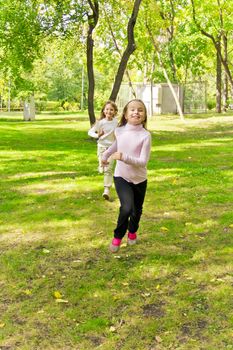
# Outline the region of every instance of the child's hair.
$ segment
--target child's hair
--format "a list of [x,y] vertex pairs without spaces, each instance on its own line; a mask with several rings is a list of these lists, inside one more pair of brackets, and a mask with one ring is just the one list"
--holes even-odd
[[147,111],[146,107],[144,103],[141,99],[133,99],[131,100],[127,103],[123,109],[122,115],[118,125],[120,126],[118,127],[124,126],[127,122],[127,121],[125,117],[125,116],[127,112],[128,106],[130,103],[136,101],[134,102],[139,102],[143,105],[145,112],[145,118],[143,122],[142,123],[143,126],[146,130],[147,118]]
[[108,100],[108,102],[107,100],[101,110],[100,116],[99,120],[100,118],[100,120],[105,118],[106,117],[104,113],[104,108],[105,110],[106,105],[110,104],[114,109],[115,110],[115,114],[117,114],[118,110],[116,103],[114,101]]

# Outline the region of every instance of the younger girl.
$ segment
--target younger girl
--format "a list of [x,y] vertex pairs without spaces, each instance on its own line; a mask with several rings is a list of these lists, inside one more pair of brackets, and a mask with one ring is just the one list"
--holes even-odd
[[127,103],[123,110],[123,113],[118,127],[115,131],[116,140],[110,148],[103,153],[102,160],[103,167],[113,159],[117,160],[114,176],[115,187],[120,201],[120,207],[117,225],[114,231],[114,237],[110,245],[110,250],[114,253],[119,250],[122,239],[128,230],[128,244],[131,245],[135,244],[137,239],[137,232],[142,211],[147,185],[147,172],[146,167],[149,159],[151,147],[151,134],[146,130],[147,114],[146,108],[144,104],[141,100],[135,99]]
[[104,174],[104,188],[103,197],[107,200],[109,200],[109,195],[113,180],[113,173],[114,161],[113,159],[103,166],[101,162],[102,155],[112,144],[115,140],[114,130],[117,126],[118,122],[115,117],[118,111],[117,105],[111,101],[107,101],[102,108],[100,118],[88,132],[88,135],[98,140],[97,154],[99,161],[99,172]]

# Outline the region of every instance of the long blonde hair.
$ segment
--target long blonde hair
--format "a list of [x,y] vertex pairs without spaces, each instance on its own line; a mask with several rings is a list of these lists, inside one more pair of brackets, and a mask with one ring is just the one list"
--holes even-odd
[[127,122],[126,118],[125,117],[125,116],[127,112],[128,106],[130,103],[136,101],[134,102],[139,102],[143,105],[145,112],[145,118],[143,122],[142,123],[143,126],[146,130],[147,120],[147,111],[146,107],[144,103],[141,99],[133,99],[131,100],[125,105],[123,109],[121,118],[118,125],[119,127],[124,126]]

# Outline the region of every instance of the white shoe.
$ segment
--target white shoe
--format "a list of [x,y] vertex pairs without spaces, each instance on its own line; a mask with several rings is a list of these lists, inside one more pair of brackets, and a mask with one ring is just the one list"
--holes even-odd
[[115,253],[119,251],[121,243],[121,239],[119,239],[113,238],[113,239],[109,247],[110,251],[113,253]]
[[137,242],[137,234],[135,233],[131,234],[133,233],[128,233],[128,235],[127,244],[131,246],[136,244]]
[[109,192],[110,192],[108,187],[105,187],[104,190],[103,195],[102,195],[104,199],[109,200]]
[[127,243],[127,244],[131,246],[136,244],[137,243],[137,239],[133,239],[133,240],[128,238]]

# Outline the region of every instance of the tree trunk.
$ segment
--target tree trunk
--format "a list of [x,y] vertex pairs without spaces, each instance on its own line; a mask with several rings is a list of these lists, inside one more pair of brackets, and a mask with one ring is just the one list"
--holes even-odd
[[174,82],[177,82],[177,75],[175,63],[174,57],[173,53],[169,47],[169,57],[171,66],[172,76]]
[[[110,20],[107,13],[104,8],[106,20],[108,24],[111,34],[115,47],[121,58],[122,58],[122,54],[120,49],[117,43],[116,37],[115,37]],[[135,99],[136,97],[136,91],[134,89],[129,72],[126,68],[125,74],[126,73],[128,79],[129,85],[129,86],[131,89],[132,93]]]
[[24,107],[23,112],[24,121],[29,121],[30,119],[30,105],[28,101],[28,100],[27,98],[24,102],[24,106],[22,107]]
[[11,82],[9,79],[8,88],[8,112],[12,111],[11,110]]
[[30,121],[35,120],[35,102],[33,93],[30,97],[29,102],[27,98],[24,102],[24,106],[23,113],[24,121]]
[[168,76],[166,69],[163,67],[162,66],[163,72],[163,73],[167,81],[169,87],[174,98],[177,108],[179,115],[181,120],[183,121],[185,120],[184,117],[181,105],[180,104],[179,98],[176,93],[175,89],[174,89],[172,84]]
[[[223,111],[225,111],[226,113],[228,106],[228,78],[226,73],[224,70],[223,85]],[[227,36],[225,35],[223,35],[223,43],[224,55],[224,59],[227,63],[228,58],[227,41]]]
[[93,2],[93,4],[91,0],[88,1],[92,11],[92,15],[88,15],[88,22],[89,28],[88,26],[87,43],[87,65],[88,87],[88,111],[89,115],[90,123],[92,126],[94,124],[96,120],[94,110],[94,99],[95,81],[94,77],[93,58],[93,53],[94,43],[92,35],[93,31],[95,28],[98,22],[99,14],[99,5],[97,0]]
[[214,38],[212,39],[215,46],[217,52],[220,58],[221,62],[223,66],[228,79],[231,86],[231,95],[233,99],[233,78],[227,60],[225,60],[221,52],[221,48],[217,43],[217,42]]
[[166,69],[161,58],[160,52],[158,47],[155,41],[152,33],[148,25],[146,24],[147,29],[153,45],[158,58],[158,59],[160,66],[161,67],[165,78],[170,89],[175,101],[179,115],[182,121],[185,121],[184,116],[180,102],[178,97],[176,93],[170,80]]
[[35,120],[35,102],[34,95],[33,93],[30,97],[30,120]]
[[[174,37],[174,25],[175,15],[175,11],[174,7],[175,1],[171,0],[170,1],[170,12],[167,13],[169,14],[166,14],[162,11],[160,11],[160,15],[164,22],[166,27],[167,27],[166,30],[168,38],[168,52],[171,68],[172,74],[172,78],[174,82],[177,82],[177,73],[175,63],[173,50],[171,45]],[[171,24],[168,26],[167,22]]]
[[[217,113],[221,113],[221,99],[222,101],[221,90],[222,85],[221,76],[222,76],[221,61],[218,52],[216,54],[216,111]],[[218,45],[220,50],[221,50],[221,41],[219,40],[217,44]]]
[[226,112],[228,108],[228,79],[226,74],[224,70],[223,85],[223,94],[222,99],[223,107],[223,111]]
[[85,74],[84,70],[84,66],[82,63],[82,78],[81,89],[81,93],[80,108],[82,112],[84,108],[84,72]]
[[154,61],[154,56],[153,58],[151,70],[150,85],[150,116],[153,116],[154,112],[153,107],[153,75],[155,66]]
[[136,48],[134,36],[134,26],[135,26],[139,10],[140,5],[142,0],[135,0],[132,14],[130,19],[128,23],[127,33],[128,43],[126,48],[122,56],[118,69],[113,86],[111,94],[109,99],[113,101],[115,101],[117,97],[124,74],[125,70],[126,70],[127,64],[131,54],[133,53]]

